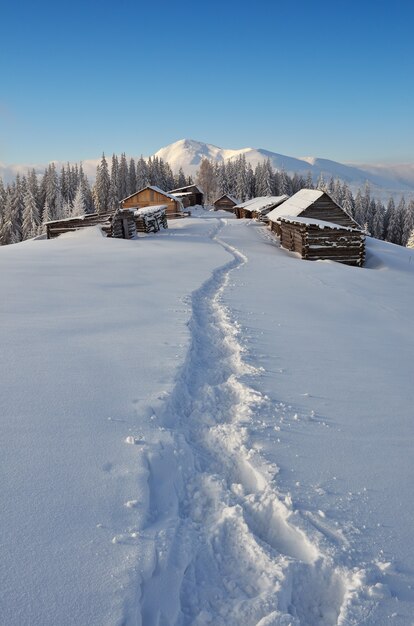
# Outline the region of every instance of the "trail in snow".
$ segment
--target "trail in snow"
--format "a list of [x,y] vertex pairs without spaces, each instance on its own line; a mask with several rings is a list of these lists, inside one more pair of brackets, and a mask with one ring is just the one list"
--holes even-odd
[[267,463],[249,443],[249,429],[256,413],[265,409],[270,402],[247,383],[257,372],[243,360],[243,349],[238,340],[238,329],[220,300],[231,274],[249,260],[218,238],[221,222],[212,238],[231,253],[234,259],[215,271],[212,277],[192,295],[191,346],[174,390],[167,402],[162,420],[170,439],[158,450],[148,455],[148,486],[151,516],[144,532],[151,541],[153,551],[141,585],[140,614],[127,624],[159,625],[272,626],[330,626],[349,623],[346,617],[347,607],[354,599],[359,583],[358,575],[336,566],[295,522],[291,506],[278,495],[274,479],[278,469]]

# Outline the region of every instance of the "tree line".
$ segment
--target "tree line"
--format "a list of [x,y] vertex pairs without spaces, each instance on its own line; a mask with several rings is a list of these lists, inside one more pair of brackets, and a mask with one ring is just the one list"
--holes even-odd
[[203,159],[200,165],[197,179],[209,201],[224,194],[229,194],[241,202],[257,196],[277,196],[285,194],[291,196],[302,188],[319,189],[326,192],[350,215],[373,237],[406,246],[414,229],[414,199],[406,201],[403,195],[397,204],[391,196],[386,205],[373,196],[368,183],[354,195],[346,183],[332,177],[327,182],[321,174],[315,184],[309,171],[306,177],[296,173],[290,176],[283,170],[274,170],[269,159],[257,164],[255,170],[246,160],[244,155],[240,155],[236,160],[219,163]]
[[[154,185],[166,191],[193,183],[192,177],[186,177],[181,167],[177,174],[173,173],[168,163],[157,157],[146,160],[141,156],[138,160],[128,159],[123,153],[120,157],[113,155],[110,165],[104,154],[97,166],[95,182],[92,188],[81,164],[62,166],[59,172],[54,163],[49,164],[42,175],[38,176],[34,170],[29,171],[26,176],[17,175],[14,181],[6,185],[0,180],[0,244],[5,245],[31,238],[44,232],[44,222],[68,218],[95,212],[104,212],[117,209],[120,201],[147,185]],[[208,203],[227,192],[242,202],[253,197],[285,194],[290,196],[303,188],[317,188],[325,191],[374,237],[404,246],[414,241],[414,200],[406,201],[403,196],[397,204],[391,197],[386,206],[372,195],[368,184],[354,195],[346,183],[333,178],[326,182],[322,176],[314,183],[310,171],[306,177],[296,173],[290,176],[284,170],[274,171],[269,159],[259,163],[253,168],[241,154],[236,160],[219,163],[202,159],[197,175],[197,181],[203,189]]]
[[124,153],[119,157],[113,154],[110,168],[104,154],[97,166],[95,182],[92,188],[81,164],[62,166],[59,172],[54,163],[49,164],[42,175],[38,176],[33,168],[27,175],[17,175],[14,181],[5,186],[0,177],[0,245],[16,243],[44,233],[44,222],[63,219],[96,212],[100,213],[117,208],[121,200],[147,185],[154,185],[166,190],[191,184],[192,179],[185,176],[182,168],[175,176],[168,164],[161,159],[156,157],[146,160],[142,157],[136,161],[132,157],[128,162]]

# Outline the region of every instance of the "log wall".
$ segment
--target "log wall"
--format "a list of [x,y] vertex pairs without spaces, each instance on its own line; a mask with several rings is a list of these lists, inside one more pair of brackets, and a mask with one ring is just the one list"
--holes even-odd
[[342,226],[354,228],[361,228],[358,224],[340,207],[326,194],[323,194],[319,199],[314,202],[311,206],[300,213],[300,217],[305,217],[322,220],[334,223]]
[[346,264],[360,267],[363,266],[365,258],[365,239],[364,234],[356,229],[351,231],[326,227],[322,229],[315,225],[298,223],[286,222],[282,218],[280,222],[281,242],[282,247],[300,254],[302,258],[309,260],[332,260]]
[[48,239],[54,238],[64,233],[75,231],[81,228],[92,226],[101,225],[106,233],[111,227],[111,222],[113,215],[113,211],[108,212],[88,214],[82,217],[77,217],[69,219],[59,220],[53,221],[46,223],[46,231]]

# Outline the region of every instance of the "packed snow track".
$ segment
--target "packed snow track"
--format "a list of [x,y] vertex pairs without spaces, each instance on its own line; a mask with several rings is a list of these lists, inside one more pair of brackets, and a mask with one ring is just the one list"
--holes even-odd
[[351,572],[334,564],[295,522],[295,515],[288,501],[283,501],[277,491],[275,480],[277,469],[266,462],[249,443],[249,425],[258,411],[266,411],[271,400],[256,391],[250,383],[259,372],[245,362],[236,326],[222,302],[222,295],[231,274],[249,260],[240,252],[219,239],[222,219],[212,237],[231,254],[233,259],[218,270],[192,295],[191,343],[187,357],[162,416],[163,425],[171,434],[170,443],[148,457],[151,518],[145,531],[153,540],[152,568],[146,574],[141,586],[141,613],[136,622],[145,626],[167,625],[262,626],[330,626],[349,623],[344,615],[358,584]]

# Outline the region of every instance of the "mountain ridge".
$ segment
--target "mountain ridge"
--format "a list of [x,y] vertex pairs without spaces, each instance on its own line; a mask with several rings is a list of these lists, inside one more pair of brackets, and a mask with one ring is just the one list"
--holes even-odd
[[345,182],[354,190],[368,182],[376,195],[384,196],[404,193],[408,195],[414,194],[414,166],[402,165],[404,176],[399,173],[398,166],[365,166],[361,167],[354,164],[344,164],[328,159],[310,156],[306,157],[292,157],[261,148],[224,149],[214,145],[190,139],[181,139],[158,150],[153,156],[161,158],[169,163],[174,172],[181,167],[186,175],[195,175],[203,157],[220,163],[234,160],[243,155],[253,168],[260,162],[269,159],[273,168],[279,171],[283,169],[289,174],[297,173],[306,176],[310,172],[315,183],[322,173],[326,181],[332,177],[340,179]]
[[[367,164],[343,163],[315,156],[294,157],[285,155],[262,148],[245,147],[238,149],[222,148],[216,145],[191,139],[184,138],[160,148],[152,157],[159,157],[168,162],[173,171],[177,173],[181,166],[186,175],[195,176],[202,159],[206,158],[220,163],[235,160],[242,154],[254,169],[258,163],[268,159],[276,170],[284,169],[290,175],[296,173],[306,177],[310,171],[315,182],[322,173],[327,182],[331,177],[340,179],[348,184],[353,191],[364,186],[367,181],[370,185],[372,193],[385,200],[391,195],[398,196],[404,194],[408,197],[414,196],[414,163],[390,164]],[[17,174],[26,174],[32,167],[41,175],[48,164],[18,164],[10,165],[0,162],[0,175],[6,183],[14,179]],[[100,158],[82,160],[84,173],[93,181]],[[58,169],[67,163],[62,161],[49,161],[55,163]]]

